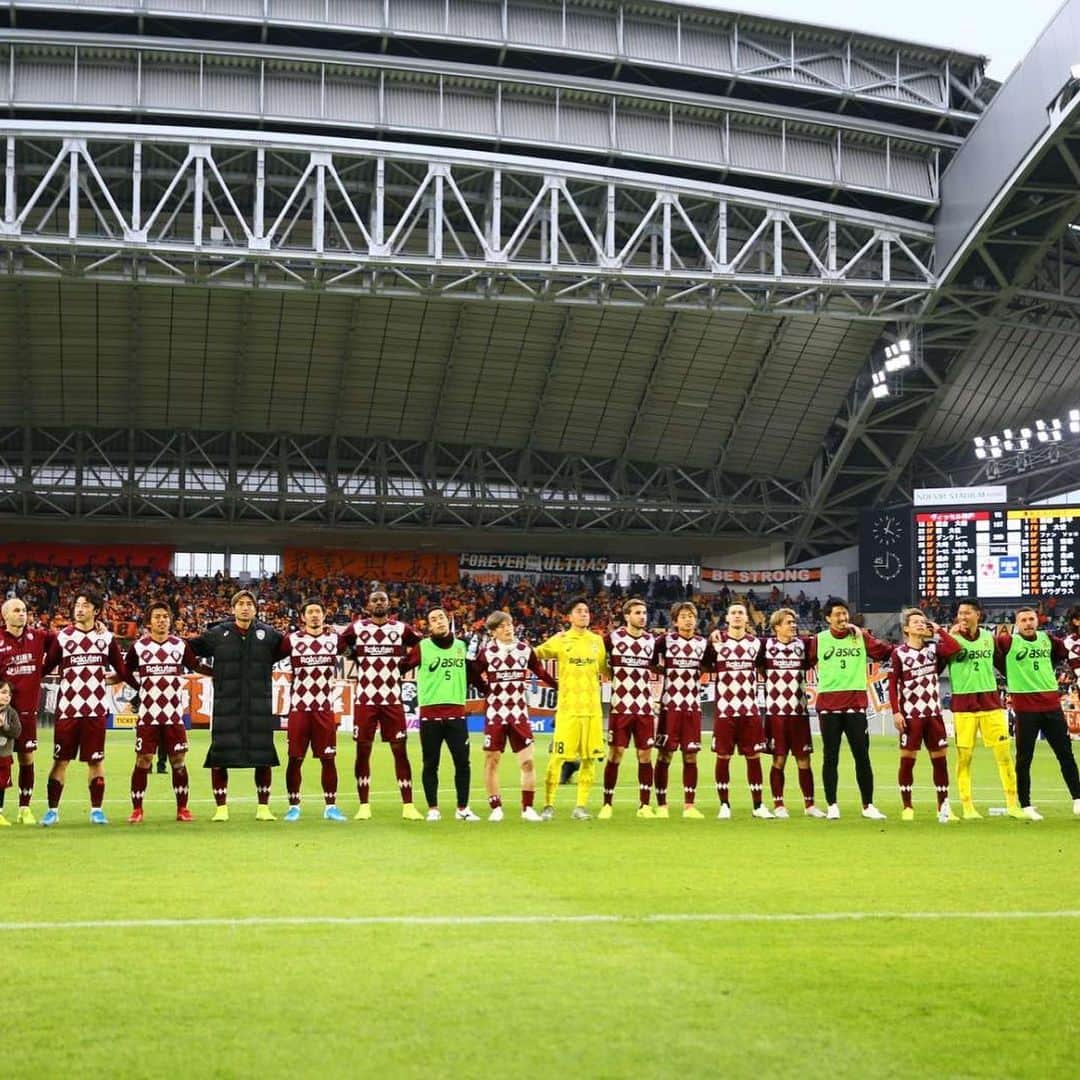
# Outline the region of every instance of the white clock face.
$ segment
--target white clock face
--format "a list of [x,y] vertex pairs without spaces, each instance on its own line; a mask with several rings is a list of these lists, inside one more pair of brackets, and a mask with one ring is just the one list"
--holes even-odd
[[881,517],[874,523],[873,534],[875,541],[881,546],[892,546],[900,540],[901,530],[901,523],[895,515],[886,515]]
[[890,581],[894,579],[901,573],[903,566],[901,559],[893,552],[887,551],[874,556],[872,567],[875,575],[883,581]]

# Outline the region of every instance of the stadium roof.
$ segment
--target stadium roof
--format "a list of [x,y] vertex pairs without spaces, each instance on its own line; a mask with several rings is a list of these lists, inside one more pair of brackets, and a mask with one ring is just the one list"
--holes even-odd
[[[23,520],[53,511],[115,523],[140,518],[140,478],[163,432],[190,432],[227,451],[220,507],[198,504],[205,521],[243,519],[235,440],[215,441],[221,433],[317,441],[308,467],[322,478],[323,502],[306,509],[283,478],[271,523],[342,523],[318,507],[353,498],[337,480],[338,438],[383,447],[368,466],[382,494],[397,465],[425,505],[403,524],[441,528],[445,511],[496,535],[504,516],[468,517],[488,479],[447,510],[456,458],[416,447],[453,447],[506,472],[522,513],[506,525],[543,532],[533,504],[551,484],[597,507],[585,525],[567,510],[559,526],[627,536],[702,549],[735,532],[786,539],[802,554],[849,540],[856,507],[898,498],[918,475],[966,476],[962,443],[987,427],[1022,422],[1063,401],[1080,405],[1073,316],[1080,247],[1073,241],[1080,154],[1071,144],[1075,93],[1065,61],[1080,40],[1074,0],[993,100],[978,56],[863,35],[740,15],[723,93],[705,77],[692,88],[661,72],[684,31],[676,5],[579,5],[582,65],[621,26],[609,67],[556,66],[542,39],[548,23],[507,22],[504,42],[515,65],[509,82],[467,32],[446,44],[448,81],[423,58],[438,36],[419,13],[409,36],[420,59],[400,61],[401,81],[354,79],[343,26],[317,23],[322,39],[291,51],[305,124],[267,112],[262,94],[286,59],[282,42],[228,45],[245,60],[210,77],[214,35],[234,41],[201,5],[169,4],[178,22],[124,23],[125,3],[80,5],[79,40],[60,29],[70,12],[40,0],[34,25],[8,34],[13,83],[2,254],[0,364],[20,389],[0,404],[0,473],[10,485],[0,511]],[[61,435],[77,429],[99,447],[130,430],[125,509],[86,490],[86,442]],[[866,393],[885,342],[910,335],[923,365],[880,403]],[[305,135],[330,106],[332,90],[369,102],[375,129]],[[529,134],[520,117],[557,125],[532,159],[502,149]],[[167,85],[183,88],[190,118],[145,112]],[[732,13],[692,8],[716,43],[735,33]],[[80,492],[43,480],[72,448]],[[457,124],[472,136],[413,141],[435,107],[444,132]],[[715,139],[676,153],[677,140],[710,126]],[[845,74],[844,49],[870,72],[858,86]],[[659,83],[655,116],[642,93],[645,71]],[[368,66],[377,74],[396,62],[373,49]],[[180,514],[191,494],[176,490],[165,514]],[[891,76],[873,75],[874,55],[891,57]],[[536,69],[531,88],[524,57],[531,46]],[[231,22],[250,17],[239,1]]]

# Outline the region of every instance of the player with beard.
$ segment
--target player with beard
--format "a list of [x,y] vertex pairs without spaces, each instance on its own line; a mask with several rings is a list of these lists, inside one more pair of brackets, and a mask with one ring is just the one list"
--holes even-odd
[[390,744],[396,777],[402,801],[402,816],[404,820],[418,821],[424,818],[413,804],[412,772],[406,748],[407,724],[401,693],[401,665],[409,650],[420,645],[420,637],[411,627],[390,615],[390,600],[384,589],[376,588],[369,594],[366,617],[358,617],[340,635],[339,650],[355,660],[356,678],[353,715],[356,752],[354,771],[360,803],[355,820],[366,820],[371,818],[370,797],[371,755],[377,730],[383,742]]
[[651,819],[655,817],[650,804],[653,781],[652,749],[655,744],[655,724],[651,688],[651,672],[654,666],[657,638],[647,630],[648,608],[641,598],[631,598],[624,603],[622,610],[625,626],[611,631],[604,639],[611,673],[611,695],[608,731],[609,754],[604,773],[603,805],[598,816],[603,820],[610,819],[620,763],[633,738],[638,764],[639,805],[636,814],[638,818]]
[[996,664],[1004,674],[1016,719],[1016,764],[1018,799],[1025,818],[1039,822],[1044,818],[1031,803],[1031,765],[1039,734],[1043,736],[1057,759],[1060,771],[1073,801],[1073,813],[1080,816],[1080,776],[1062,710],[1055,665],[1068,661],[1069,654],[1063,639],[1039,629],[1037,612],[1032,607],[1022,607],[1016,610],[1014,632],[999,632],[996,641]]
[[845,601],[830,597],[821,608],[828,628],[810,640],[810,662],[818,668],[816,709],[818,713],[823,745],[822,777],[828,809],[826,816],[829,820],[840,819],[840,811],[837,801],[839,752],[842,738],[846,737],[855,763],[856,775],[862,802],[862,817],[880,821],[886,816],[873,805],[874,778],[869,751],[869,730],[867,718],[867,664],[869,659],[884,661],[891,657],[892,647],[851,624],[849,610]]
[[194,820],[188,807],[189,781],[186,763],[188,744],[184,720],[185,671],[210,671],[200,665],[190,646],[172,632],[172,610],[165,601],[156,601],[147,608],[149,632],[132,643],[125,658],[127,682],[138,692],[139,712],[136,730],[136,760],[131,779],[132,812],[128,819],[129,824],[140,824],[144,818],[143,804],[150,770],[159,746],[164,746],[171,766],[177,821],[190,822]]

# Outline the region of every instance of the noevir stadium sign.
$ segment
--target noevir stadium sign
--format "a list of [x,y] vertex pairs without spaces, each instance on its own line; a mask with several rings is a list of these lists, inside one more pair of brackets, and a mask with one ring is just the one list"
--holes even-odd
[[773,570],[750,570],[703,568],[701,574],[703,580],[731,584],[776,584],[806,582],[816,582],[821,580],[821,568],[789,568]]
[[609,561],[605,558],[571,557],[531,554],[497,554],[463,553],[458,557],[460,570],[488,572],[497,571],[542,574],[562,574],[601,573],[606,571]]

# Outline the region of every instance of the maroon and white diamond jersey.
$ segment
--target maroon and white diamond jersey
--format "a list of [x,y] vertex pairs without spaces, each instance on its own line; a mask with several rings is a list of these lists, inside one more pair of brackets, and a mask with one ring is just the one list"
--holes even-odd
[[774,637],[765,638],[763,654],[759,659],[759,667],[763,661],[764,708],[766,717],[806,716],[808,712],[806,686],[806,673],[808,666],[808,651],[805,639],[797,636],[785,643]]
[[712,656],[712,650],[708,642],[703,636],[695,634],[688,638],[669,632],[660,641],[660,665],[664,678],[661,705],[663,709],[678,712],[700,713],[700,683],[702,671]]
[[339,649],[339,636],[336,631],[325,629],[319,634],[313,635],[304,630],[297,630],[287,634],[281,651],[290,661],[292,676],[290,696],[290,710],[295,711],[320,712],[332,709],[334,681],[337,669],[337,657]]
[[504,725],[511,725],[522,720],[529,721],[528,687],[531,669],[539,664],[534,659],[534,651],[530,645],[520,640],[515,641],[507,648],[492,639],[481,650],[479,667],[488,685],[486,701],[486,718],[488,722]]
[[70,625],[58,632],[56,639],[56,653],[60,678],[56,716],[58,720],[106,716],[108,712],[107,672],[111,670],[122,677],[125,670],[119,647],[111,632],[95,628],[87,632]]
[[610,712],[615,715],[636,716],[652,716],[651,671],[655,663],[657,638],[646,630],[636,637],[625,628],[614,629],[604,640],[611,674],[610,685]]
[[892,657],[892,670],[890,676],[890,697],[893,708],[906,718],[927,718],[940,716],[942,711],[939,686],[939,656],[938,641],[933,639],[916,649],[905,643],[894,646]]
[[184,723],[184,698],[187,686],[185,671],[193,666],[194,656],[188,644],[175,635],[170,635],[162,642],[155,641],[149,634],[133,642],[127,654],[128,681],[139,691],[139,723],[154,725],[175,725]]
[[1080,636],[1075,633],[1069,633],[1064,637],[1063,642],[1067,655],[1067,662],[1075,678],[1080,682]]
[[754,717],[759,715],[757,700],[757,672],[758,658],[763,646],[763,639],[750,635],[737,639],[722,632],[712,641],[716,656],[714,669],[716,677],[715,694],[716,718]]
[[41,686],[48,654],[54,648],[55,634],[25,627],[20,635],[11,634],[5,627],[0,626],[0,678],[9,683],[12,689],[12,705],[21,716],[32,714],[36,717],[40,699]]
[[356,662],[356,704],[366,706],[401,705],[401,677],[400,664],[409,649],[419,645],[420,638],[411,627],[393,618],[380,625],[367,618],[361,618],[354,621],[343,635],[343,647],[350,650]]

